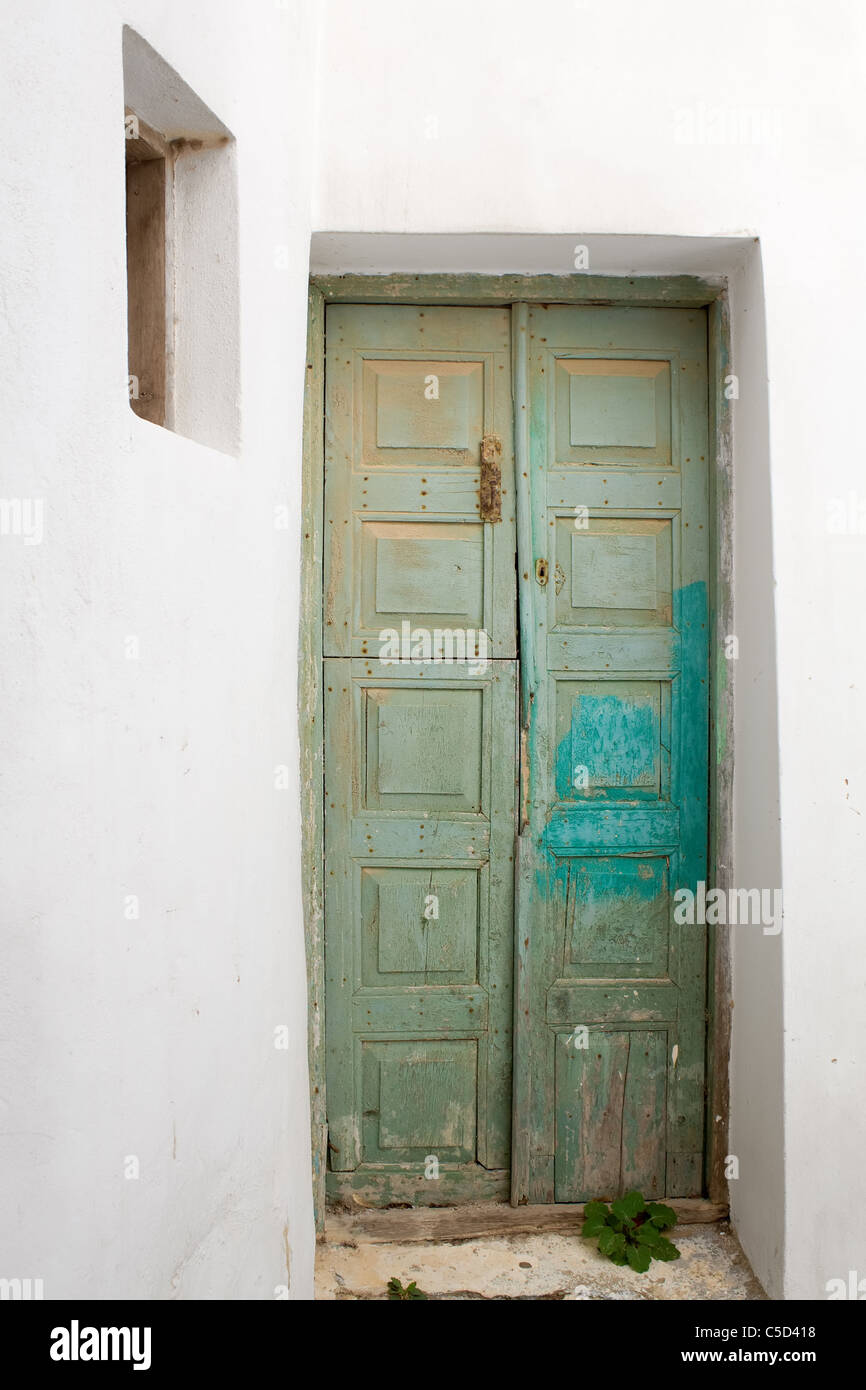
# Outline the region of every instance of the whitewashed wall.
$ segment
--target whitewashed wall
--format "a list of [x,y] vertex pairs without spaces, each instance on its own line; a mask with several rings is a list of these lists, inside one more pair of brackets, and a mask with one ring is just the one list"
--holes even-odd
[[[45,500],[43,543],[0,536],[0,605],[14,644],[2,670],[4,970],[0,1021],[10,1047],[2,1094],[3,1277],[44,1277],[47,1296],[273,1297],[290,1261],[292,1297],[310,1296],[312,1260],[296,746],[297,519],[308,233],[322,262],[385,269],[419,257],[420,268],[555,269],[573,241],[591,245],[597,271],[727,270],[735,306],[738,662],[736,882],[784,887],[787,913],[781,940],[740,931],[735,947],[732,1151],[741,1158],[732,1204],[741,1239],[771,1294],[813,1298],[863,1260],[866,1231],[857,1192],[866,1137],[861,1099],[864,962],[856,871],[864,856],[864,648],[860,634],[866,536],[827,530],[832,499],[866,500],[853,407],[861,396],[856,293],[861,271],[863,16],[858,0],[831,0],[817,11],[802,0],[735,0],[720,10],[681,0],[542,0],[440,0],[436,6],[353,0],[174,0],[6,0],[0,21],[3,204],[0,412],[5,424],[0,496]],[[242,446],[236,458],[136,421],[126,402],[121,25],[141,33],[237,137]],[[404,239],[461,233],[529,238],[472,245]],[[328,233],[392,233],[404,240],[363,248]],[[291,505],[292,530],[274,530],[274,506]],[[217,315],[202,350],[224,349]],[[289,789],[274,790],[274,766],[289,767]],[[139,1179],[123,1178],[126,1155],[140,1159]],[[274,1029],[285,1023],[289,1049],[273,1048]],[[130,894],[140,899],[138,921],[123,916]]]
[[[296,670],[299,469],[313,132],[308,119],[315,52],[311,7],[187,0],[182,3],[6,0],[2,8],[2,175],[2,496],[45,499],[44,540],[0,537],[5,647],[2,702],[4,964],[0,1020],[10,1048],[2,1083],[2,1277],[43,1277],[46,1297],[273,1298],[279,1285],[310,1297],[313,1254],[297,769]],[[242,447],[236,458],[135,419],[127,403],[122,25],[137,29],[232,132],[237,140]],[[199,360],[220,371],[234,331],[219,304],[198,344]],[[217,224],[197,250],[202,275],[224,240]],[[275,530],[274,508],[291,503],[291,529]],[[276,765],[288,766],[289,789],[275,790]],[[274,1029],[287,1024],[289,1048],[276,1050]],[[138,1180],[124,1177],[127,1155],[140,1161]],[[139,899],[138,921],[123,915],[130,895]],[[126,659],[129,636],[138,638],[140,657]]]

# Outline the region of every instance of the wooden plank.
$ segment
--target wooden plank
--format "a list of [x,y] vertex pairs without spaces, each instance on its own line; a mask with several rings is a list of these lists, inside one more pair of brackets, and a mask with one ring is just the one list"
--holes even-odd
[[[567,1235],[579,1234],[583,1219],[584,1204],[507,1205],[478,1203],[460,1207],[368,1210],[356,1215],[337,1211],[328,1211],[324,1235],[330,1244],[368,1243],[409,1243],[442,1242],[532,1234],[557,1233]],[[700,1199],[673,1199],[669,1203],[677,1213],[678,1223],[671,1233],[675,1239],[696,1232],[703,1225],[728,1219],[728,1205]]]
[[608,508],[612,514],[620,509],[627,509],[631,516],[652,515],[667,517],[677,512],[682,502],[682,482],[680,474],[662,467],[639,470],[599,470],[596,465],[575,464],[566,467],[558,465],[549,469],[547,476],[547,504],[556,510],[558,515],[574,517],[575,504],[581,504],[589,510]]
[[637,674],[644,672],[669,675],[677,673],[680,663],[680,635],[674,632],[645,630],[625,633],[613,631],[548,635],[547,651],[548,669],[554,672],[578,671],[585,677],[612,670]]
[[[518,773],[519,802],[515,876],[514,938],[514,1049],[512,1101],[512,1146],[511,1203],[514,1207],[527,1200],[530,1168],[530,1030],[529,945],[530,926],[534,910],[533,894],[537,876],[532,839],[528,833],[529,737],[532,705],[537,686],[534,642],[523,640],[520,646],[520,739]],[[530,480],[529,397],[528,378],[528,304],[516,303],[512,311],[512,387],[514,407],[517,567],[520,632],[525,635],[534,631],[533,610],[534,569]]]
[[[733,473],[732,404],[725,394],[725,380],[732,369],[730,354],[731,325],[727,293],[709,309],[709,394],[711,458],[710,481],[710,542],[711,546],[710,597],[713,658],[710,662],[710,747],[709,868],[712,884],[726,893],[732,885],[733,841],[734,706],[733,681],[734,663],[725,659],[725,636],[734,632],[733,597]],[[708,1042],[705,1188],[715,1201],[728,1201],[728,1185],[724,1172],[729,1130],[729,1066],[733,1004],[730,932],[713,926],[708,928],[708,1009],[709,1029]]]
[[[534,909],[533,894],[537,879],[536,864],[531,836],[522,832],[517,839],[517,857],[515,879],[514,948],[514,1046],[512,1106],[512,1176],[510,1201],[514,1207],[526,1202],[529,1188],[530,1164],[529,1129],[531,1100],[530,1089],[531,1076],[530,961],[530,926]],[[525,739],[521,739],[521,784],[524,772],[528,772]]]
[[[441,1168],[435,1183],[414,1169],[376,1168],[366,1165],[354,1171],[329,1171],[327,1175],[327,1191],[329,1200],[351,1208],[387,1209],[397,1203],[418,1204],[416,1210],[421,1210],[432,1201],[443,1204],[453,1203],[467,1206],[477,1203],[503,1203],[508,1197],[510,1177],[507,1169],[487,1170],[479,1165],[468,1165],[458,1168]],[[325,1228],[332,1218],[329,1211]]]
[[551,1028],[567,1029],[578,1016],[586,1024],[608,1022],[613,1027],[621,1023],[662,1022],[675,1018],[677,1007],[677,986],[670,981],[646,981],[638,978],[626,981],[619,979],[605,983],[583,980],[554,982],[547,991],[546,1022]]
[[[418,823],[418,840],[422,835],[435,837],[428,851],[420,845],[425,861],[429,862],[435,853],[437,858],[458,862],[477,862],[488,859],[490,852],[490,827],[486,818],[481,816],[450,820],[435,815],[422,817]],[[372,854],[375,860],[389,860],[400,861],[406,857],[406,829],[398,818],[384,814],[379,818],[371,816],[352,818],[347,852],[356,857]]]
[[654,848],[663,850],[676,845],[680,826],[679,808],[666,805],[629,806],[622,809],[606,808],[600,803],[595,805],[556,808],[549,820],[547,842],[552,853],[561,853],[581,849],[601,851],[615,843],[621,850]]
[[620,1189],[625,1142],[625,1089],[632,1038],[629,1032],[614,1032],[609,1025],[590,1034],[590,1047],[584,1051],[570,1046],[568,1035],[560,1033],[557,1037],[554,1092],[555,1114],[555,1144],[554,1151],[555,1197],[558,1202],[569,1202],[584,1195],[589,1200],[616,1195]]
[[[532,631],[532,585],[534,581],[529,480],[530,457],[529,434],[528,353],[528,305],[523,303],[514,305],[512,317],[512,330],[515,474],[516,484],[516,507],[517,563],[520,629],[524,634]],[[528,726],[528,709],[536,687],[534,644],[523,642],[520,655],[521,681],[521,728]]]
[[126,173],[126,215],[128,314],[128,373],[134,381],[129,400],[133,410],[141,419],[164,425],[166,406],[166,160],[153,157],[145,162],[129,163]]
[[[679,371],[680,428],[680,468],[683,486],[678,581],[673,592],[673,621],[682,638],[680,670],[672,695],[671,732],[671,800],[680,806],[680,847],[672,868],[672,889],[706,880],[708,847],[709,729],[709,590],[710,568],[709,535],[709,454],[707,327],[706,314],[688,316],[691,331],[684,331]],[[679,987],[676,1039],[677,1056],[669,1063],[667,1113],[668,1126],[666,1190],[672,1195],[689,1196],[703,1191],[703,1155],[706,1109],[705,1085],[707,1058],[707,947],[705,934],[698,925],[673,927],[670,942],[670,975]]]
[[624,304],[648,307],[695,307],[709,304],[722,293],[725,281],[691,276],[651,277],[597,276],[580,274],[527,276],[519,275],[433,274],[425,275],[399,274],[377,276],[350,274],[336,277],[313,277],[312,281],[328,302],[430,304],[509,305],[519,301],[576,304]]
[[399,989],[357,989],[352,996],[352,1022],[354,1031],[365,1036],[427,1034],[453,1034],[462,1038],[488,1032],[488,995],[483,988],[464,985],[434,985],[429,988],[410,986]]
[[303,898],[308,985],[308,1052],[310,1076],[311,1149],[314,1215],[317,1232],[324,1231],[327,1136],[325,1080],[325,1018],[323,868],[323,716],[322,708],[321,625],[322,564],[321,560],[324,397],[324,304],[320,292],[312,287],[309,296],[307,357],[304,402],[304,446],[302,475],[301,602],[299,641],[299,724],[301,764]]

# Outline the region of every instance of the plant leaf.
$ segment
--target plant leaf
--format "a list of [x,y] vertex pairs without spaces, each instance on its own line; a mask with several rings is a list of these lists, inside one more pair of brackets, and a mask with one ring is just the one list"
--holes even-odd
[[660,1232],[650,1221],[637,1228],[633,1238],[638,1244],[649,1247],[654,1247],[664,1239]]
[[596,1216],[585,1220],[581,1232],[581,1236],[586,1237],[593,1237],[599,1235],[603,1230],[608,1229],[607,1223],[605,1217],[601,1216]]
[[680,1258],[680,1252],[676,1246],[669,1240],[662,1236],[657,1243],[651,1247],[651,1257],[667,1262]]
[[627,1255],[628,1263],[635,1272],[643,1273],[648,1270],[652,1259],[652,1253],[648,1247],[644,1245],[629,1244],[627,1248]]
[[611,1208],[614,1214],[622,1220],[631,1220],[646,1209],[646,1204],[641,1194],[636,1191],[630,1191],[622,1197],[615,1200],[611,1203]]
[[583,1214],[585,1220],[591,1220],[597,1217],[604,1219],[610,1214],[608,1206],[605,1202],[599,1201],[592,1201],[585,1204]]
[[677,1216],[674,1210],[667,1205],[655,1202],[650,1202],[647,1207],[649,1218],[658,1229],[666,1229],[676,1224]]
[[626,1243],[625,1235],[617,1232],[606,1226],[599,1236],[598,1249],[616,1262],[615,1256],[624,1255]]

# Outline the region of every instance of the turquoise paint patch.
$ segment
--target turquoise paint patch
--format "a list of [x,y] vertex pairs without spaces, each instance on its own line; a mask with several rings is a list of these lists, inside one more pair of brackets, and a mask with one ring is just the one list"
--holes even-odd
[[[656,712],[651,702],[623,700],[622,696],[597,694],[598,680],[595,691],[582,694],[573,706],[572,725],[557,745],[554,761],[555,794],[557,801],[572,805],[603,804],[612,810],[618,802],[636,805],[636,797],[646,804],[649,792],[640,783],[593,786],[594,777],[612,769],[621,776],[645,777],[657,749],[659,734]],[[681,634],[683,674],[689,673],[691,688],[701,688],[707,698],[709,621],[707,584],[700,580],[673,591],[672,602],[674,628]],[[676,753],[682,758],[674,782],[679,787],[703,786],[708,737],[708,697],[699,709],[686,716],[685,734]],[[542,896],[565,897],[571,861],[552,855],[545,829],[538,844],[540,862],[536,872],[536,889]],[[573,785],[576,765],[588,770],[588,785],[584,788]],[[646,895],[650,899],[657,893],[652,879],[648,879]],[[536,766],[531,732],[530,779]],[[621,677],[616,685],[649,685]],[[637,796],[628,794],[634,786]]]
[[585,859],[579,864],[575,886],[576,898],[588,915],[592,915],[611,900],[645,902],[657,897],[664,891],[665,861],[660,857],[619,857],[611,855],[602,858]]
[[548,877],[560,897],[565,897],[571,876],[576,913],[589,925],[604,917],[612,905],[644,904],[659,898],[665,891],[666,860],[661,856],[618,856],[611,854],[601,857],[587,856],[578,851],[574,855],[565,857],[550,857],[550,871]]
[[588,689],[575,694],[570,732],[561,740],[557,750],[555,783],[557,800],[583,799],[584,795],[602,797],[616,797],[620,789],[653,787],[658,785],[659,714],[655,688],[642,688],[632,682],[629,695],[596,693]]
[[[708,618],[707,584],[703,581],[696,581],[673,591],[673,616],[674,626],[682,633],[684,642],[689,629],[696,635],[701,633],[703,624],[704,644],[706,640],[706,626]],[[703,642],[699,648],[703,652]]]
[[[707,585],[702,581],[697,581],[675,592],[673,606],[674,622],[682,637],[682,683],[684,688],[703,693],[700,706],[684,712],[677,785],[688,790],[691,795],[689,810],[698,805],[702,807],[701,816],[705,816],[708,791],[707,780],[707,762],[709,750],[709,611]],[[705,835],[702,819],[695,826],[701,836]],[[681,812],[685,821],[687,807],[681,804]]]

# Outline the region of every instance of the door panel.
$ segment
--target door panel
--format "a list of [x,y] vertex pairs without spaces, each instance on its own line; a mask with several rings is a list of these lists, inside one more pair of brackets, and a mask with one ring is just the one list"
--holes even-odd
[[662,1196],[665,1190],[665,1131],[655,1120],[665,1109],[668,1034],[665,1030],[590,1028],[588,1049],[574,1049],[563,1032],[556,1035],[555,1201],[572,1202],[585,1200],[585,1192],[614,1195],[633,1189]]
[[530,1136],[528,1160],[516,1185],[518,1201],[583,1201],[639,1187],[648,1195],[697,1196],[702,1184],[705,1024],[705,930],[674,924],[673,893],[706,877],[708,705],[706,323],[703,311],[538,307],[529,310],[531,507],[534,554],[548,561],[548,584],[533,584],[536,681],[527,718],[528,824],[521,892],[528,929],[526,1044],[517,1066],[526,1067]]
[[[486,630],[490,657],[516,658],[514,570],[514,504],[510,378],[510,327],[508,310],[374,306],[330,306],[326,319],[325,656],[379,656],[379,633],[406,620],[429,629]],[[498,434],[503,444],[503,506],[500,524],[481,523],[479,502],[481,441],[485,434]]]
[[[515,828],[516,718],[513,473],[508,311],[351,306],[328,309],[325,516],[325,690],[327,1089],[330,1194],[378,1204],[410,1200],[419,1204],[507,1195],[511,1117],[513,857]],[[479,516],[480,446],[485,432],[502,437],[503,521],[483,524]],[[483,628],[490,642],[482,651],[476,634]]]

